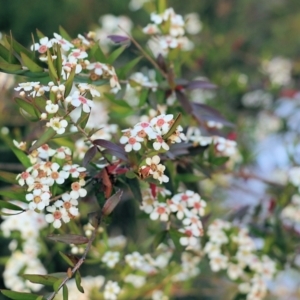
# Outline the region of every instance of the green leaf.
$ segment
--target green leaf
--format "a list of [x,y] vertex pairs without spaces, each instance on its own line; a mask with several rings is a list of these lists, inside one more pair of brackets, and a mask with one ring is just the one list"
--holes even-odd
[[12,173],[4,171],[0,171],[0,180],[7,183],[13,184],[17,184],[17,179],[16,181],[17,174]]
[[176,129],[178,126],[181,120],[181,114],[179,113],[176,118],[170,129],[166,134],[162,136],[165,140],[169,138],[176,130]]
[[52,286],[57,280],[59,278],[57,278],[53,276],[47,275],[42,275],[28,274],[24,274],[20,276],[27,280],[28,280],[33,283],[39,284]]
[[36,63],[25,54],[21,52],[21,56],[23,63],[30,71],[34,73],[37,72],[43,72],[44,70],[44,68],[43,68]]
[[10,51],[1,44],[0,45],[0,57],[2,57],[6,62],[10,63],[15,64],[19,62],[11,53]]
[[28,102],[25,100],[21,98],[16,97],[14,100],[15,100],[18,106],[22,109],[28,114],[32,117],[37,119],[38,120],[39,120],[40,112],[35,108],[33,104]]
[[3,209],[3,208],[12,210],[17,211],[24,211],[23,208],[20,207],[16,205],[6,201],[0,200],[0,208]]
[[141,60],[142,56],[139,56],[118,69],[117,72],[118,77],[122,79],[125,79],[126,75],[131,71],[133,70],[133,69],[138,63]]
[[60,279],[59,279],[53,284],[53,288],[55,292],[59,292],[58,291],[61,285],[64,280],[64,278]]
[[6,143],[9,147],[14,153],[23,166],[26,168],[30,167],[32,165],[29,158],[28,158],[27,154],[22,151],[21,149],[17,148],[9,138],[10,137],[2,135],[2,138]]
[[17,54],[21,55],[21,52],[25,54],[29,57],[33,59],[34,59],[34,53],[30,51],[25,47],[23,46],[14,39],[13,38],[12,36],[6,36],[6,39],[9,44],[17,53]]
[[107,61],[108,64],[113,64],[114,62],[122,53],[127,47],[125,46],[121,46],[123,47],[118,48],[111,53],[108,58]]
[[0,69],[2,69],[4,71],[9,72],[13,72],[11,73],[18,71],[25,71],[22,68],[22,66],[17,64],[12,64],[1,61],[0,64]]
[[68,289],[67,285],[64,285],[63,288],[63,300],[68,300]]
[[34,144],[29,150],[29,152],[31,152],[41,146],[48,142],[48,141],[56,135],[56,130],[55,132],[53,128],[48,128],[42,135]]
[[86,237],[81,235],[71,234],[51,234],[46,237],[49,239],[58,242],[60,242],[68,244],[73,244],[77,245],[84,244],[88,243],[89,239]]
[[[40,295],[28,293],[18,292],[11,291],[1,289],[3,290],[0,290],[2,294],[9,298],[9,299],[18,300],[35,300],[39,298],[40,296]],[[43,297],[42,299],[47,299]]]
[[95,56],[96,61],[103,63],[107,63],[107,58],[105,54],[103,52],[101,48],[97,42],[91,49],[91,51],[94,58]]
[[46,36],[40,31],[41,30],[36,29],[36,32],[39,39],[41,39]]
[[60,251],[59,252],[60,256],[63,258],[66,263],[72,267],[76,266],[75,265],[75,262],[67,255],[63,253]]
[[76,68],[74,67],[73,67],[70,73],[68,78],[65,83],[65,96],[66,98],[69,94],[72,88],[74,80]]
[[152,246],[153,244],[154,249],[156,249],[165,239],[168,233],[168,230],[165,230],[160,232],[155,236]]
[[[56,44],[56,56],[57,54],[56,63],[56,68],[58,76],[60,79],[62,72],[62,59],[61,46],[58,44]],[[76,69],[75,66],[74,69]]]
[[65,29],[61,26],[59,26],[59,32],[61,36],[65,39],[69,41],[72,41],[72,39]]
[[125,100],[121,99],[116,99],[114,96],[114,95],[108,93],[104,93],[104,95],[106,98],[110,100],[110,102],[114,103],[115,105],[130,109],[131,111],[132,109],[132,108]]
[[53,82],[57,83],[58,79],[57,71],[56,70],[54,66],[52,57],[50,52],[48,48],[47,52],[48,62],[49,73],[50,77],[51,78]]
[[184,236],[185,236],[184,234],[175,229],[170,228],[172,229],[169,230],[169,234],[173,242],[176,247],[176,248],[183,249],[183,246],[180,244],[179,239]]
[[126,178],[126,182],[128,185],[135,199],[141,203],[143,199],[138,178],[134,178],[130,179],[131,178]]
[[0,190],[0,194],[2,197],[9,198],[9,200],[19,200],[19,201],[27,203],[28,202],[25,197],[25,193],[26,195],[24,188],[20,188],[22,187],[8,190]]
[[139,105],[140,107],[144,105],[146,103],[148,96],[149,90],[147,89],[142,89],[139,99]]
[[81,276],[79,270],[77,270],[75,274],[75,280],[77,288],[81,293],[84,293],[84,290],[82,286],[81,285]]

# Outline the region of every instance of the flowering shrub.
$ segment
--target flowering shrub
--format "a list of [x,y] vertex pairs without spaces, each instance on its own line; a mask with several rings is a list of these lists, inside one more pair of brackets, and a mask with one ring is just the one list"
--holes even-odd
[[[190,14],[184,17],[164,5],[164,1],[157,1],[157,11],[150,14],[148,25],[139,31],[146,42],[139,42],[132,34],[134,24],[124,16],[116,17],[109,15],[101,18],[101,28],[86,34],[80,34],[74,39],[62,28],[50,38],[37,31],[37,38],[28,50],[10,36],[3,37],[0,46],[0,72],[22,76],[14,89],[19,112],[29,124],[26,141],[3,128],[0,136],[22,165],[22,171],[15,173],[0,171],[0,179],[8,185],[0,191],[0,206],[3,220],[0,226],[3,237],[13,237],[8,247],[12,255],[5,261],[4,282],[7,290],[0,290],[9,299],[165,299],[205,294],[197,285],[205,281],[200,272],[202,268],[211,278],[224,277],[233,282],[227,298],[254,300],[264,299],[273,290],[272,283],[278,271],[285,272],[286,266],[299,266],[295,252],[296,238],[299,233],[299,196],[300,174],[295,151],[289,146],[292,164],[284,170],[284,180],[272,177],[266,179],[255,170],[251,172],[240,167],[248,163],[246,150],[269,134],[281,130],[284,122],[289,131],[297,131],[295,124],[296,100],[290,109],[279,109],[288,103],[282,99],[275,103],[268,92],[261,90],[251,91],[240,99],[243,106],[261,110],[258,118],[245,116],[254,130],[248,140],[237,143],[234,126],[208,101],[199,101],[199,92],[205,94],[207,99],[213,99],[216,86],[204,77],[183,78],[186,58],[195,47],[192,35],[199,33],[202,27],[198,15]],[[291,62],[281,59],[262,62],[262,68],[274,86],[290,83]],[[256,200],[245,204],[252,194],[247,192],[252,178],[271,188],[256,189]],[[131,61],[121,61],[122,54],[131,51],[136,55]],[[130,1],[131,9],[139,9],[144,3]],[[286,68],[281,76],[273,76],[279,69],[278,62]],[[217,204],[222,198],[231,211]],[[241,195],[240,184],[246,190],[246,195]],[[298,142],[294,133],[293,146]]]

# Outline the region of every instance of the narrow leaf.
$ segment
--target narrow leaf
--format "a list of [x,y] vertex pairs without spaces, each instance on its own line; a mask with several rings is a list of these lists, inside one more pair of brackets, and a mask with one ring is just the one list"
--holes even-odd
[[41,39],[46,36],[40,31],[41,30],[36,29],[36,32],[39,39]]
[[65,29],[61,26],[59,26],[59,32],[61,36],[65,39],[69,41],[72,41],[72,39]]
[[45,285],[49,285],[51,286],[56,282],[58,278],[57,278],[53,276],[47,275],[42,275],[28,274],[24,274],[20,276],[27,280],[28,280],[33,283]]
[[61,285],[64,280],[65,279],[59,279],[53,284],[53,288],[55,292],[58,292]]
[[107,63],[107,58],[105,54],[103,52],[101,48],[97,42],[92,48],[91,50],[93,55],[97,61],[103,63]]
[[164,240],[165,240],[168,233],[168,230],[166,230],[159,232],[155,237],[153,242],[153,246],[155,250]]
[[14,100],[16,101],[17,105],[25,111],[31,116],[36,118],[39,119],[40,114],[38,110],[34,107],[32,103],[30,103],[25,100],[21,98],[16,97]]
[[33,57],[33,53],[31,52],[25,47],[12,38],[12,36],[6,36],[6,39],[9,44],[17,53],[17,54],[21,55],[21,52],[25,54],[29,57]]
[[189,114],[192,112],[193,108],[191,103],[187,97],[184,93],[178,90],[176,90],[175,93],[176,93],[176,97],[179,101],[185,111]]
[[126,75],[131,71],[132,71],[134,67],[138,64],[142,57],[143,56],[139,56],[118,69],[117,72],[118,77],[122,79],[125,79]]
[[[119,145],[113,143],[109,141],[102,139],[96,139],[98,140],[93,140],[94,144],[107,149],[108,150],[113,151],[116,156],[122,159],[128,160],[127,158],[127,154],[124,149],[124,148]],[[121,156],[123,157],[120,157]]]
[[108,35],[107,38],[108,38],[113,42],[117,44],[119,44],[130,41],[129,37],[128,36],[114,35]]
[[75,74],[76,69],[77,68],[73,67],[66,82],[65,83],[65,97],[67,97],[71,91],[73,85]]
[[57,72],[54,66],[53,61],[51,54],[49,50],[47,50],[48,62],[49,74],[51,79],[56,83],[57,83],[58,77]]
[[86,167],[90,161],[94,158],[97,153],[97,146],[95,145],[93,146],[89,149],[88,150],[85,154],[83,161],[83,166]]
[[95,228],[99,228],[98,227],[101,222],[101,212],[97,211],[98,212],[92,212],[88,214],[89,223]]
[[5,182],[8,183],[15,184],[17,183],[16,176],[17,176],[16,174],[4,171],[0,171],[0,180]]
[[217,87],[217,86],[206,80],[196,80],[189,82],[186,87],[186,89],[192,90],[195,89],[216,89]]
[[56,135],[56,131],[53,130],[55,129],[49,128],[48,128],[34,144],[29,150],[29,152],[31,152],[41,146],[46,143],[52,138]]
[[24,211],[24,209],[16,205],[6,201],[0,200],[0,208],[3,209],[3,208],[15,211]]
[[37,64],[32,60],[25,54],[21,52],[21,56],[23,63],[30,71],[34,73],[37,72],[42,72],[45,70],[42,67]]
[[[4,289],[0,290],[2,294],[9,298],[9,299],[18,300],[36,300],[40,295],[28,293],[18,292],[16,292],[8,290],[2,290]],[[42,299],[47,299],[43,297]]]
[[122,53],[126,48],[126,46],[123,46],[113,51],[108,58],[107,61],[108,64],[113,64],[113,63]]
[[74,267],[76,263],[73,258],[69,257],[69,255],[65,254],[60,251],[59,252],[60,255],[69,266]]
[[131,178],[126,178],[126,183],[128,184],[129,188],[131,191],[135,200],[139,201],[141,203],[143,199],[138,178],[134,178],[130,179]]
[[163,139],[168,139],[176,130],[176,129],[178,126],[181,120],[181,114],[179,113],[176,118],[169,131],[164,135],[163,134]]
[[63,300],[68,300],[68,289],[67,285],[64,285],[63,288]]
[[46,237],[49,239],[56,242],[60,242],[68,244],[73,244],[77,245],[84,244],[88,243],[89,239],[87,237],[79,235],[73,234],[51,234]]
[[84,290],[82,286],[81,285],[81,276],[79,270],[77,270],[75,274],[75,280],[77,288],[81,293],[84,293]]
[[0,57],[2,57],[5,61],[9,63],[16,64],[18,63],[18,61],[12,54],[11,56],[11,52],[1,44],[0,45]]
[[18,200],[24,202],[28,202],[25,197],[25,195],[24,188],[17,188],[19,189],[2,190],[0,190],[0,195],[6,198],[9,198],[9,200]]
[[0,64],[0,69],[4,71],[8,72],[23,71],[22,66],[17,64],[13,64],[7,63],[3,61],[1,61]]
[[114,195],[107,199],[102,210],[103,215],[107,216],[108,215],[113,211],[120,201],[123,193],[123,191],[119,190]]

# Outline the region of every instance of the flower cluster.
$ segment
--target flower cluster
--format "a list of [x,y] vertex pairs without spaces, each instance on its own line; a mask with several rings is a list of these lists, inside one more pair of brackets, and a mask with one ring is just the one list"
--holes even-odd
[[[87,192],[84,188],[85,184],[86,169],[76,164],[72,164],[71,151],[68,147],[62,147],[55,150],[46,144],[36,149],[30,154],[34,163],[33,165],[17,176],[18,184],[25,187],[27,192],[25,197],[28,202],[28,209],[41,211],[46,208],[48,213],[45,218],[48,223],[52,223],[55,228],[61,227],[62,221],[66,223],[72,219],[79,215],[78,208],[78,198],[86,196]],[[67,183],[69,191],[57,196],[55,193],[57,186],[65,184]]]
[[239,283],[239,291],[243,294],[247,294],[247,299],[263,299],[267,292],[267,280],[272,279],[275,274],[276,270],[275,262],[270,259],[267,255],[258,256],[255,252],[257,248],[254,241],[249,235],[248,230],[243,228],[242,229],[234,228],[230,222],[229,222],[218,219],[208,226],[207,233],[209,239],[205,246],[204,250],[209,259],[212,271],[217,272],[223,270],[227,270],[227,274],[230,279]]
[[185,136],[182,131],[183,131],[182,127],[179,125],[170,136],[166,140],[164,137],[170,130],[175,120],[172,114],[162,114],[152,118],[150,121],[143,121],[138,123],[131,129],[127,129],[122,131],[123,135],[120,140],[120,144],[125,144],[125,151],[128,152],[134,151],[138,151],[142,148],[142,144],[151,146],[154,150],[159,151],[169,151],[169,144],[174,143],[179,143],[185,140]]
[[147,25],[142,31],[146,34],[153,35],[153,37],[148,43],[151,49],[155,53],[160,53],[166,55],[170,49],[181,49],[187,51],[193,49],[193,44],[188,38],[184,36],[185,32],[185,23],[184,18],[180,15],[176,14],[173,8],[167,8],[162,14],[152,13],[151,16],[151,20],[153,23]]
[[183,227],[178,230],[184,235],[179,239],[180,244],[187,247],[187,249],[199,249],[200,245],[200,238],[203,234],[203,227],[200,219],[205,213],[206,202],[202,200],[199,194],[189,190],[175,195],[164,202],[160,202],[158,198],[165,194],[165,190],[160,190],[155,197],[151,191],[144,191],[144,196],[142,204],[139,209],[150,215],[150,219],[155,220],[159,219],[161,221],[166,222],[171,219],[171,215],[175,216],[177,220],[181,221],[183,226]]

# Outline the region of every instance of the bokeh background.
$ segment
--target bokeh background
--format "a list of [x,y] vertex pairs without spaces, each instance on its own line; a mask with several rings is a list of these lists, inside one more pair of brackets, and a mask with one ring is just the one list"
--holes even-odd
[[[300,4],[299,0],[213,0],[189,1],[169,0],[167,5],[173,7],[177,13],[184,15],[193,12],[199,14],[202,27],[201,31],[194,38],[197,47],[186,64],[184,77],[193,78],[200,76],[206,76],[219,87],[215,94],[207,100],[210,105],[215,105],[229,120],[238,125],[235,134],[245,161],[253,162],[255,158],[249,149],[249,144],[253,142],[251,129],[255,128],[244,120],[255,119],[262,107],[247,106],[243,100],[246,94],[256,90],[267,92],[274,100],[283,96],[292,96],[300,87]],[[135,27],[136,36],[140,36],[140,29],[148,24],[149,18],[147,11],[153,11],[155,6],[151,1],[145,1],[144,9],[139,9],[139,0],[112,0],[108,1],[92,0],[9,0],[0,0],[0,34],[12,34],[16,40],[29,47],[32,43],[32,34],[37,28],[47,36],[52,36],[52,32],[57,32],[60,25],[72,36],[99,28],[101,16],[108,14],[119,16],[126,15],[131,19]],[[24,123],[11,100],[12,91],[5,92],[10,80],[6,78],[0,81],[0,88],[3,92],[0,96],[0,127],[5,126],[14,130],[16,135],[21,134]],[[264,62],[271,60],[275,57],[291,62],[288,66],[283,64],[274,71],[280,74],[285,74],[289,68],[289,78],[284,83],[272,82],[268,73],[264,68]],[[15,158],[4,145],[0,145],[0,168],[9,163],[13,171],[19,171],[15,165]],[[1,256],[9,255],[7,247],[0,248]],[[9,241],[1,237],[0,244],[5,246]],[[0,265],[0,274],[4,270]]]

